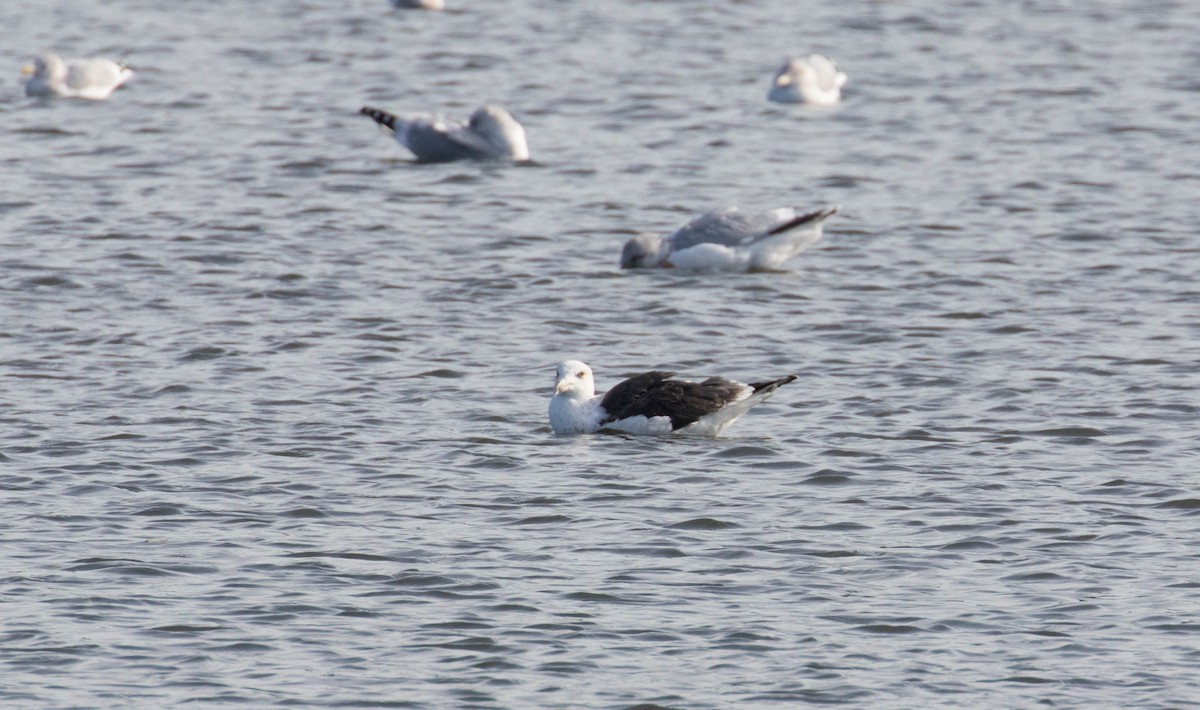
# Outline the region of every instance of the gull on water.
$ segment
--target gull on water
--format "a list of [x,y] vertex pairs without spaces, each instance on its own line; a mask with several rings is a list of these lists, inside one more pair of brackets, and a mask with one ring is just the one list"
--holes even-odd
[[443,162],[466,159],[528,161],[530,157],[524,128],[502,107],[487,104],[476,110],[466,122],[446,120],[438,117],[427,117],[402,118],[382,110],[364,106],[359,110],[389,132],[422,162]]
[[48,52],[22,68],[22,73],[25,78],[25,93],[30,96],[56,96],[100,100],[108,98],[114,90],[133,77],[133,71],[128,67],[105,58],[65,59]]
[[768,381],[745,384],[720,377],[710,377],[699,383],[675,379],[673,372],[653,371],[637,375],[618,384],[603,395],[596,395],[593,374],[589,366],[579,361],[569,360],[557,364],[554,396],[549,403],[549,420],[554,433],[561,435],[595,433],[603,428],[644,435],[691,434],[714,437],[748,410],[768,397],[778,388],[797,379],[794,374]]
[[389,0],[392,6],[397,8],[416,9],[439,10],[444,9],[444,0]]
[[798,215],[792,208],[779,208],[750,215],[733,206],[709,212],[692,220],[674,232],[666,235],[644,234],[626,241],[619,261],[622,268],[674,268],[692,271],[752,271],[777,270],[789,259],[812,246],[821,237],[823,221],[840,210],[838,205]]
[[770,101],[785,103],[808,103],[818,105],[832,105],[839,102],[841,95],[841,87],[847,82],[847,75],[841,71],[831,58],[818,54],[812,54],[798,58],[788,58],[777,72],[768,95]]

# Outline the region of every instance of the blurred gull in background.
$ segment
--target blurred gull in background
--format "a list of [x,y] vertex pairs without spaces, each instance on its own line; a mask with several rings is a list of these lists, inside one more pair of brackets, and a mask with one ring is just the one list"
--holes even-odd
[[444,0],[389,0],[392,6],[397,8],[414,9],[441,10],[444,9]]
[[777,72],[768,95],[769,100],[784,103],[808,103],[818,105],[832,105],[839,102],[841,95],[841,88],[847,80],[846,74],[840,71],[836,63],[828,57],[818,54],[813,54],[798,58],[788,58]]
[[524,129],[504,108],[492,105],[485,105],[476,110],[466,123],[428,116],[405,119],[375,108],[363,107],[359,112],[368,116],[389,132],[422,162],[443,162],[466,159],[528,161],[530,157]]
[[752,271],[777,270],[789,259],[807,249],[820,239],[824,220],[839,211],[838,205],[798,215],[792,208],[779,208],[755,214],[747,214],[735,207],[714,210],[694,219],[669,235],[644,234],[628,240],[623,249],[620,262],[621,268],[675,268],[693,271]]
[[65,59],[48,52],[22,68],[22,74],[26,77],[25,90],[28,96],[56,96],[100,100],[108,98],[113,91],[131,78],[134,72],[126,66],[104,58],[76,59]]

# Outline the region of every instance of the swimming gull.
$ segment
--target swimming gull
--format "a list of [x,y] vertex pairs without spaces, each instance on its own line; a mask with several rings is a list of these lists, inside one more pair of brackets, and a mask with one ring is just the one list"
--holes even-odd
[[584,434],[609,429],[644,435],[668,435],[673,433],[715,436],[748,410],[771,395],[779,387],[796,379],[794,374],[768,381],[746,384],[719,377],[711,377],[699,383],[675,379],[673,372],[653,371],[637,375],[618,384],[603,395],[596,395],[591,367],[579,361],[570,360],[557,364],[554,395],[549,404],[550,425],[556,434]]
[[821,238],[823,221],[839,211],[838,205],[798,215],[792,208],[779,208],[755,214],[748,214],[734,207],[713,210],[689,222],[671,234],[663,235],[647,234],[632,238],[623,246],[620,263],[621,268],[675,268],[693,271],[748,271],[777,270],[789,259],[810,247]]
[[504,108],[493,105],[485,105],[476,110],[466,123],[433,117],[418,117],[403,119],[391,113],[370,107],[363,107],[360,112],[376,121],[381,126],[392,133],[397,140],[423,162],[443,162],[466,159],[528,161],[530,157],[524,129]]
[[398,8],[438,10],[444,9],[444,0],[389,0],[392,6]]
[[818,54],[812,54],[798,58],[788,58],[776,74],[768,95],[769,100],[784,103],[808,103],[818,105],[832,105],[839,102],[841,94],[841,88],[847,80],[846,74],[842,72],[831,58]]
[[26,94],[30,96],[56,96],[97,100],[106,99],[116,89],[132,77],[133,71],[125,65],[103,58],[65,59],[48,52],[22,68],[22,74],[27,77],[25,85]]

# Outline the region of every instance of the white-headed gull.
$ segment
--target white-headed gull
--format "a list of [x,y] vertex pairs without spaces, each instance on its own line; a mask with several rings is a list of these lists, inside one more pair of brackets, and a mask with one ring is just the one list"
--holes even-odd
[[780,208],[753,214],[743,212],[735,206],[714,210],[692,220],[674,232],[666,235],[645,234],[629,239],[623,247],[620,263],[621,268],[674,268],[692,271],[750,271],[777,270],[789,259],[810,247],[820,239],[824,220],[839,211],[838,205],[798,215],[792,208]]
[[54,54],[44,54],[22,69],[22,74],[26,76],[25,91],[28,96],[54,96],[100,100],[108,98],[113,91],[131,78],[134,72],[125,65],[104,58],[64,59]]
[[444,9],[444,0],[390,0],[391,5],[396,8],[415,9],[438,10]]
[[673,372],[653,371],[637,375],[618,384],[603,395],[596,395],[593,374],[589,366],[579,361],[569,360],[557,365],[554,395],[549,404],[550,425],[557,435],[585,434],[607,429],[646,435],[690,434],[716,436],[736,419],[782,386],[796,379],[794,374],[768,381],[745,384],[720,377],[713,377],[697,382],[674,379]]
[[476,110],[467,122],[453,121],[432,117],[401,118],[388,112],[365,106],[359,111],[393,134],[396,139],[423,162],[443,162],[466,159],[528,161],[530,157],[524,128],[502,106],[486,105]]
[[812,54],[798,58],[788,58],[776,74],[768,94],[769,100],[784,103],[807,103],[826,106],[838,103],[841,96],[841,87],[847,82],[847,77],[831,58],[818,54]]

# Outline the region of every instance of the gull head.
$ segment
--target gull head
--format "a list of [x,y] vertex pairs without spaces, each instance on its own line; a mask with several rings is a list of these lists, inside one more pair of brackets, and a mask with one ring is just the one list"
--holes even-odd
[[504,108],[493,105],[485,105],[476,110],[471,116],[469,122],[470,129],[499,151],[506,154],[515,161],[528,161],[530,157],[525,131],[519,122]]
[[65,80],[67,73],[66,63],[58,56],[54,54],[45,54],[34,59],[32,63],[22,67],[22,75],[30,78],[46,81],[60,81]]
[[665,251],[666,243],[661,235],[649,233],[630,238],[623,247],[620,262],[620,267],[625,269],[636,268],[653,268],[661,266],[666,256]]
[[572,360],[568,360],[557,364],[555,384],[555,396],[565,396],[569,398],[583,400],[589,399],[595,395],[595,387],[591,368],[583,362]]

